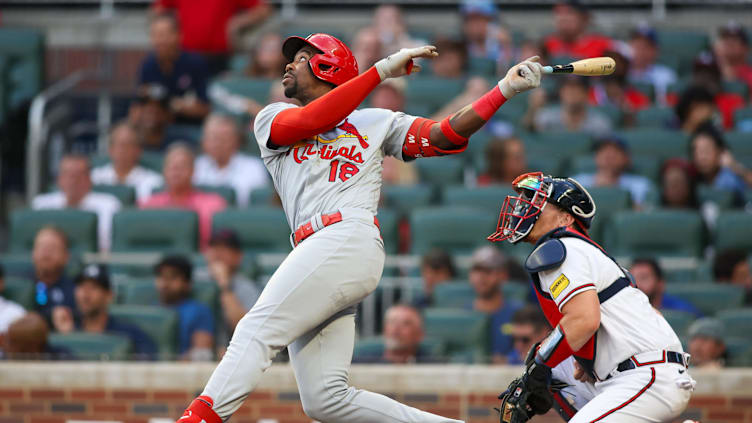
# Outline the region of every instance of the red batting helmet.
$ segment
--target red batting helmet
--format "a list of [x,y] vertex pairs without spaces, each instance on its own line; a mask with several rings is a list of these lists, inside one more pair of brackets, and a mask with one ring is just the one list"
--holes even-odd
[[294,36],[288,37],[285,41],[282,48],[283,55],[291,62],[298,51],[305,45],[311,46],[320,52],[312,57],[308,62],[313,74],[319,79],[337,86],[358,75],[359,71],[356,59],[349,48],[341,41],[332,35],[320,33],[315,33],[305,38]]

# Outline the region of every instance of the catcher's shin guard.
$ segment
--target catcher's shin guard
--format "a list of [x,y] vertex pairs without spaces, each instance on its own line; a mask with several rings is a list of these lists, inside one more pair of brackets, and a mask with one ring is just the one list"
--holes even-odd
[[182,416],[182,417],[177,420],[177,423],[222,423],[222,420],[212,408],[213,404],[213,400],[208,396],[200,396],[193,400]]

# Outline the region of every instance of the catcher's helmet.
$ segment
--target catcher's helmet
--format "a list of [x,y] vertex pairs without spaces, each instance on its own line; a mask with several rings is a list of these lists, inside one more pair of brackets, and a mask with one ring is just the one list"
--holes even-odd
[[359,71],[356,59],[350,49],[341,41],[332,35],[320,33],[314,33],[305,38],[294,36],[288,37],[283,44],[282,51],[288,61],[292,61],[299,49],[306,45],[310,46],[319,51],[308,62],[313,74],[319,79],[337,86],[358,75]]
[[491,241],[499,241],[508,240],[514,244],[525,238],[529,234],[545,206],[549,202],[554,204],[570,213],[575,218],[575,222],[583,232],[587,233],[596,210],[596,205],[588,191],[573,178],[557,178],[545,175],[541,171],[519,175],[513,182],[513,186],[519,196],[507,196],[502,207],[496,232],[487,238]]

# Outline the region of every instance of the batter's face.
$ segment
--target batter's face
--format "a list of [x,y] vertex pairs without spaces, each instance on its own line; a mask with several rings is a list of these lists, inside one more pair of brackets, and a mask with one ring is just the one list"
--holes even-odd
[[289,63],[285,66],[285,74],[283,75],[282,84],[284,88],[284,93],[287,98],[293,98],[298,100],[305,104],[319,97],[332,89],[332,86],[316,78],[313,74],[308,62],[312,56],[318,53],[312,47],[303,46],[296,54],[293,61]]

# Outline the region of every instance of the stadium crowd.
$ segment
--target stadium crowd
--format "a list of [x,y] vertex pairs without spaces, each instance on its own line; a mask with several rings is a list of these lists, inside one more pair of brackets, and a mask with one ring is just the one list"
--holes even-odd
[[[531,345],[545,337],[550,329],[534,301],[520,258],[525,256],[506,247],[485,245],[483,236],[455,249],[452,232],[429,248],[417,248],[414,211],[423,206],[443,206],[449,214],[457,204],[495,216],[513,177],[530,170],[572,176],[594,192],[599,211],[591,235],[625,259],[639,287],[678,331],[696,366],[752,365],[752,339],[740,324],[752,317],[752,62],[747,29],[733,21],[709,34],[690,33],[681,42],[711,39],[694,50],[672,49],[669,37],[643,23],[621,39],[597,32],[588,9],[577,0],[559,1],[551,12],[553,32],[535,39],[509,28],[492,1],[465,0],[458,9],[462,19],[457,37],[410,31],[398,6],[377,6],[371,25],[345,36],[364,72],[377,60],[399,49],[429,42],[439,47],[440,57],[426,65],[425,74],[384,82],[373,91],[366,105],[442,119],[483,94],[515,62],[535,54],[545,63],[564,63],[585,57],[613,56],[618,70],[607,78],[544,78],[544,86],[503,106],[460,158],[418,160],[408,164],[386,157],[382,209],[396,216],[389,253],[421,256],[419,267],[388,269],[386,277],[418,277],[421,282],[414,295],[398,293],[398,301],[375,314],[382,335],[356,344],[355,362],[417,363],[492,361],[499,364],[520,364]],[[237,322],[254,304],[270,271],[257,263],[247,226],[224,226],[214,217],[234,210],[276,210],[281,206],[247,125],[265,104],[284,99],[279,82],[286,61],[281,53],[284,31],[259,33],[250,52],[238,52],[235,47],[243,30],[260,24],[274,12],[260,0],[204,2],[201,8],[189,7],[187,0],[157,0],[148,13],[151,46],[133,83],[137,87],[127,113],[110,128],[108,157],[65,153],[58,166],[54,190],[38,195],[28,206],[35,210],[79,209],[96,214],[96,245],[83,249],[64,220],[55,221],[54,215],[33,231],[26,253],[28,268],[9,267],[0,279],[0,353],[3,357],[81,358],[65,335],[104,334],[125,338],[130,359],[212,360],[221,355]],[[128,252],[127,236],[117,233],[116,215],[136,209],[185,209],[195,214],[194,244],[164,250],[165,255],[147,267],[83,263],[81,252]],[[676,240],[658,241],[645,251],[638,242],[625,244],[653,226],[629,226],[619,213],[662,213],[679,226]],[[736,215],[738,245],[717,242],[725,215]],[[697,263],[687,271],[668,266],[659,258],[692,255]],[[151,308],[153,320],[134,317],[138,309],[128,309],[129,304]],[[697,226],[681,227],[675,216],[696,216]],[[729,297],[706,295],[714,287],[732,287]],[[178,222],[165,219],[163,231],[181,231]],[[171,320],[174,340],[156,323]],[[454,316],[461,327],[454,334],[446,321]],[[468,195],[452,202],[449,188]],[[680,252],[672,249],[677,243],[692,243]],[[661,233],[643,233],[644,237],[670,237]]]

